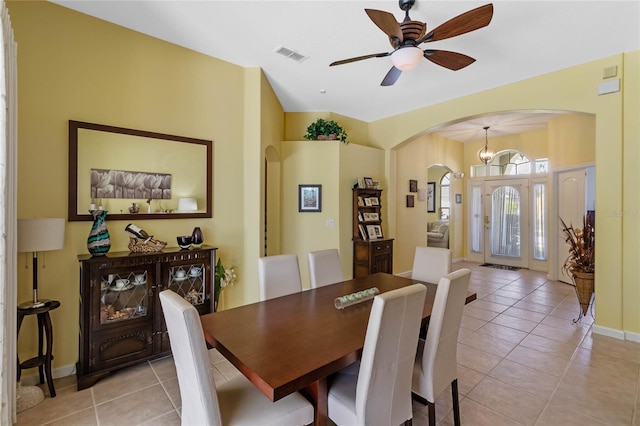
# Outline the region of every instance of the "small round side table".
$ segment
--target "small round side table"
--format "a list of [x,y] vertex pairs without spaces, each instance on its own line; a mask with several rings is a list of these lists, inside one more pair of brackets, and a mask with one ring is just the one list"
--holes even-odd
[[[21,374],[21,370],[38,367],[39,371],[39,379],[41,384],[44,383],[44,379],[45,375],[51,398],[56,397],[51,371],[51,362],[53,358],[52,352],[53,342],[53,331],[51,322],[49,312],[60,307],[60,301],[51,300],[44,306],[36,308],[17,308],[17,331],[18,335],[25,316],[32,315],[37,315],[38,325],[38,356],[29,359],[21,363],[18,355],[18,360],[17,379],[20,380]],[[46,337],[46,352],[43,353],[43,336]]]

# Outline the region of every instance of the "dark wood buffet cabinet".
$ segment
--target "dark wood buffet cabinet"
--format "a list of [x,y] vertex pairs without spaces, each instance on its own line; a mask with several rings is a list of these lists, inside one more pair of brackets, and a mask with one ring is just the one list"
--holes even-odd
[[170,350],[170,344],[158,295],[161,290],[170,289],[178,293],[195,306],[201,315],[213,311],[213,283],[217,248],[205,246],[186,250],[177,248],[165,248],[162,252],[146,253],[133,253],[129,252],[109,253],[105,256],[93,257],[87,254],[78,256],[80,264],[79,360],[77,366],[77,386],[79,390],[92,386],[96,381],[115,370],[168,354]]
[[382,226],[382,189],[360,188],[353,187],[353,232],[352,237],[354,245],[353,262],[353,278],[369,275],[378,272],[393,273],[393,239],[384,237]]

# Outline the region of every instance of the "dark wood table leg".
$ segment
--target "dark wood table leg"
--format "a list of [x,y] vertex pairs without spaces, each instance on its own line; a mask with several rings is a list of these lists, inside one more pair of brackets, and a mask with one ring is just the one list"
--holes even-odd
[[[38,357],[41,358],[43,357],[43,334],[45,331],[44,316],[48,314],[45,313],[37,313],[38,333]],[[42,364],[38,366],[39,378],[39,383],[42,384],[44,383],[44,367]],[[48,333],[46,333],[46,334],[48,338]]]
[[315,409],[315,413],[314,426],[326,426],[328,418],[328,392],[327,379],[323,378],[304,388],[302,392],[312,403]]
[[[46,305],[34,308],[22,308],[18,307],[17,318],[17,335],[18,335],[25,316],[34,315],[37,317],[38,338],[38,355],[23,362],[20,362],[19,354],[16,354],[17,360],[17,379],[20,380],[22,369],[25,369],[38,367],[39,377],[40,384],[43,384],[46,378],[47,385],[52,398],[56,396],[53,380],[51,366],[53,358],[53,329],[49,311],[56,309],[60,306],[60,302],[56,301],[51,301]],[[46,343],[46,352],[44,346]]]
[[46,340],[46,350],[44,366],[46,377],[48,387],[52,398],[56,396],[56,394],[52,377],[51,366],[52,362],[53,332],[52,324],[51,322],[49,312],[45,312],[43,315],[43,321],[45,330]]
[[[18,336],[25,315],[22,312],[18,311],[17,320],[17,332],[16,336]],[[17,381],[20,381],[21,375],[21,371],[19,354],[17,354]],[[17,342],[16,345],[17,347]]]

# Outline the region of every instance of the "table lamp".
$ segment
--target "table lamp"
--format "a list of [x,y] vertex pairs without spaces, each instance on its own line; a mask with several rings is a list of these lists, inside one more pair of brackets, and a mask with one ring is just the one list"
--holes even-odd
[[18,306],[22,309],[33,309],[48,305],[50,301],[45,299],[41,300],[38,299],[38,252],[57,250],[62,249],[64,245],[65,218],[36,218],[34,219],[19,219],[17,228],[18,240],[18,252],[33,252],[33,301],[25,302]]
[[196,211],[198,210],[197,203],[197,199],[195,198],[179,198],[178,207],[178,212],[191,212]]

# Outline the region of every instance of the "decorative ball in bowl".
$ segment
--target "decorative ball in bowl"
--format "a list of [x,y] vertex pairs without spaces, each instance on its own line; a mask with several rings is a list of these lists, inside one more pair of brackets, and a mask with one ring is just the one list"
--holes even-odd
[[188,249],[190,246],[192,242],[192,238],[189,234],[188,236],[178,236],[177,239],[178,246],[182,249]]

